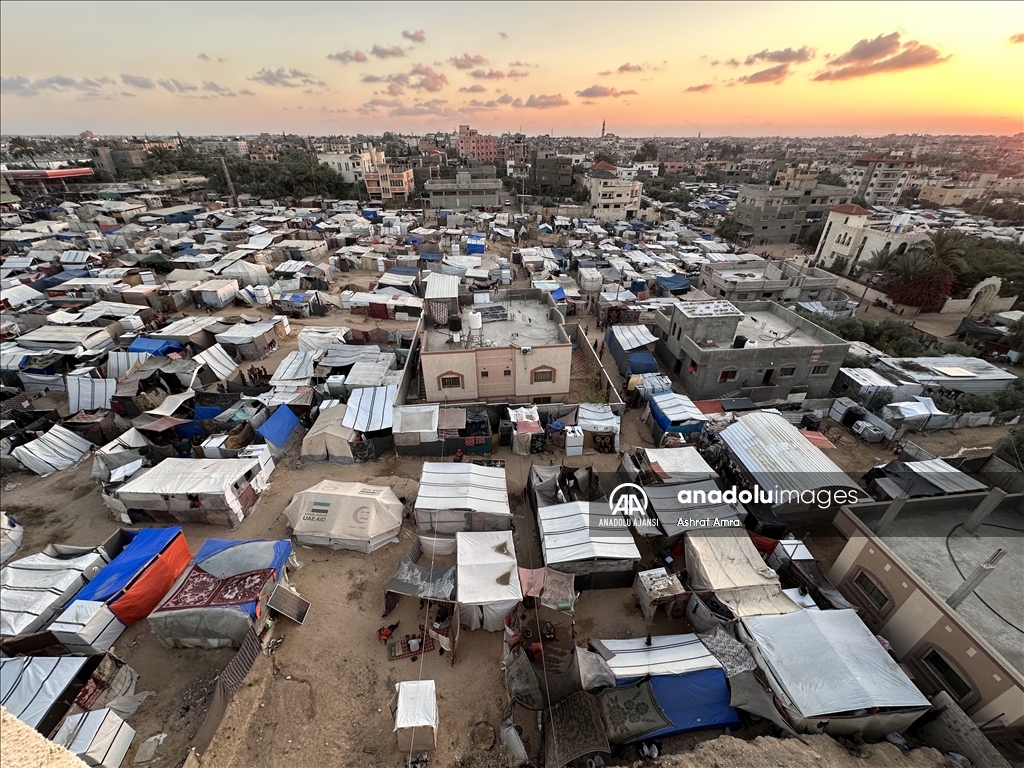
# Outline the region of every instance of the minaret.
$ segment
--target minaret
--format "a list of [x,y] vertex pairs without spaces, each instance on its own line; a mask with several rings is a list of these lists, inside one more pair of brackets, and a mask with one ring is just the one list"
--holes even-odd
[[606,122],[604,119],[602,122],[601,136],[602,140],[605,136]]

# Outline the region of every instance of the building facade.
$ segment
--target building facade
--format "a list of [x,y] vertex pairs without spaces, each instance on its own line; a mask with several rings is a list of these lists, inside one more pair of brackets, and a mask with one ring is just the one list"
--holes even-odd
[[587,178],[593,217],[599,221],[616,221],[637,219],[639,213],[643,187],[642,182],[622,179],[612,172],[600,170],[591,172]]
[[723,300],[708,302],[676,302],[671,308],[657,312],[658,336],[655,351],[673,377],[680,382],[688,395],[694,400],[715,399],[744,390],[770,387],[769,398],[783,398],[792,393],[805,393],[808,398],[826,397],[849,349],[849,343],[772,301],[744,302],[737,305]]
[[741,236],[752,245],[762,245],[778,243],[795,243],[805,237],[811,228],[823,222],[831,208],[849,202],[853,196],[853,190],[843,187],[820,184],[816,180],[786,181],[776,185],[743,185],[739,188],[735,218],[742,227]]
[[534,151],[531,155],[531,170],[532,178],[541,193],[547,194],[572,188],[574,181],[576,168],[571,157],[557,154]]
[[203,150],[206,154],[224,154],[232,156],[245,157],[249,155],[248,142],[244,140],[212,140],[202,142]]
[[887,155],[865,155],[856,159],[852,167],[842,174],[845,182],[856,190],[855,196],[866,201],[870,205],[894,205],[898,203],[902,192],[907,185],[910,177],[910,170],[915,164],[914,158],[899,151],[894,151]]
[[458,152],[460,157],[470,159],[478,163],[485,163],[494,162],[497,158],[497,136],[480,134],[477,129],[473,129],[468,125],[460,125],[458,131]]
[[811,267],[805,267],[789,261],[771,261],[749,254],[744,262],[714,262],[703,265],[700,277],[700,288],[713,297],[733,301],[759,301],[764,300],[795,301],[842,301],[847,295],[838,291],[838,277],[824,270]]
[[831,208],[815,253],[813,265],[841,274],[850,274],[858,265],[871,259],[874,253],[887,249],[896,253],[903,253],[912,245],[928,240],[927,232],[915,230],[904,217],[890,214],[876,214],[855,204],[849,203]]
[[423,196],[425,207],[437,209],[465,210],[476,206],[489,207],[500,207],[503,201],[504,189],[502,181],[496,178],[474,178],[470,170],[458,170],[455,180],[445,179],[433,179],[425,181]]

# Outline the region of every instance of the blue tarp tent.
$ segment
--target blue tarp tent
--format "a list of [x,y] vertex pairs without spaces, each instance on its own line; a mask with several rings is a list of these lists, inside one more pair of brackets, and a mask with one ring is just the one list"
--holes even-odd
[[419,255],[419,259],[426,261],[441,261],[443,257],[443,252],[433,252],[421,251]]
[[177,342],[172,340],[158,339],[152,339],[143,337],[139,337],[133,341],[129,348],[128,352],[139,353],[145,352],[155,356],[164,356],[170,352],[176,352],[182,349],[181,345]]
[[[214,539],[208,539],[193,559],[193,565],[202,568],[204,561],[234,547],[243,547],[254,550],[253,555],[257,552],[268,555],[265,561],[252,560],[250,571],[261,569],[274,569],[276,579],[280,580],[285,565],[292,552],[291,541],[284,540],[270,541],[264,540],[238,541]],[[253,602],[232,606],[247,613],[254,619],[257,602]],[[255,544],[273,544],[272,550],[268,551],[264,548],[257,549],[249,546]]]
[[665,432],[683,435],[702,430],[707,420],[706,416],[701,412],[688,397],[674,392],[664,392],[651,396],[652,434],[656,446],[660,444],[662,436]]
[[225,409],[215,405],[200,405],[196,404],[194,408],[194,416],[196,420],[213,419],[223,413]]
[[255,431],[270,443],[282,449],[299,423],[299,419],[287,405],[281,405],[267,421]]
[[485,253],[485,237],[482,235],[470,235],[467,240],[466,253],[469,255],[476,255]]
[[677,295],[685,294],[691,289],[691,282],[682,275],[675,274],[667,276],[659,276],[656,280],[657,284],[662,292]]
[[738,715],[730,705],[730,692],[723,669],[707,669],[680,675],[663,675],[650,677],[656,701],[672,725],[662,730],[646,735],[642,739],[650,739],[688,731],[712,728],[738,727],[740,723]]
[[556,300],[561,300],[565,299],[566,295],[564,290],[561,286],[551,293],[552,298]]
[[627,363],[626,372],[627,376],[644,373],[656,373],[659,371],[657,362],[651,352],[641,351],[639,352],[630,352],[626,354]]

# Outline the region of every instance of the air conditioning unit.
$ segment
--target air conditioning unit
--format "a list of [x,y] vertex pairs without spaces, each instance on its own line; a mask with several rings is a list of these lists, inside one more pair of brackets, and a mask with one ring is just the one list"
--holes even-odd
[[529,355],[532,354],[532,347],[530,346],[525,346],[521,348],[521,354],[525,355]]

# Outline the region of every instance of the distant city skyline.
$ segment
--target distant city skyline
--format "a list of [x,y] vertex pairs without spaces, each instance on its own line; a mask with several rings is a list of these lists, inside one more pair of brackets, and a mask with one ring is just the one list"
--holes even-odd
[[1019,2],[940,3],[533,3],[479,4],[393,3],[377,6],[349,3],[143,3],[139,4],[6,2],[0,8],[0,105],[3,134],[200,134],[298,133],[308,135],[448,132],[467,122],[483,132],[598,136],[605,120],[608,132],[625,136],[803,136],[911,134],[1015,134],[1024,130],[1024,5]]

